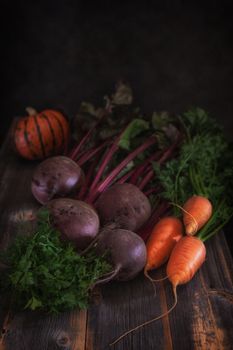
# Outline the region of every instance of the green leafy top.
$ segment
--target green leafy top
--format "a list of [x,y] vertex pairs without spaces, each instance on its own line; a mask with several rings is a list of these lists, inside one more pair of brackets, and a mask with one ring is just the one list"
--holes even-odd
[[[221,129],[214,119],[210,118],[206,112],[199,108],[195,108],[183,114],[179,119],[185,134],[185,139],[181,146],[178,157],[167,162],[161,169],[158,164],[154,164],[154,168],[158,178],[163,187],[163,197],[170,201],[182,205],[191,195],[201,195],[207,197],[213,203],[214,213],[208,224],[200,231],[199,236],[204,240],[210,237],[220,229],[231,218],[233,211],[233,205],[232,201],[233,195],[232,188],[233,190],[233,154],[232,147],[225,139]],[[175,213],[178,214],[178,209],[174,208]]]
[[134,118],[132,121],[127,127],[122,134],[118,144],[121,148],[129,151],[131,148],[131,140],[135,138],[135,137],[139,135],[144,131],[149,130],[150,127],[148,122],[142,119]]
[[5,291],[12,291],[13,302],[15,307],[21,309],[43,309],[49,312],[58,312],[76,307],[79,308],[86,308],[88,304],[90,288],[94,285],[95,281],[107,272],[111,271],[111,266],[107,263],[104,257],[97,257],[93,251],[84,256],[79,256],[72,245],[61,241],[59,232],[50,225],[47,212],[41,212],[37,230],[33,236],[21,236],[12,244],[4,255],[4,261],[9,267],[1,277]]

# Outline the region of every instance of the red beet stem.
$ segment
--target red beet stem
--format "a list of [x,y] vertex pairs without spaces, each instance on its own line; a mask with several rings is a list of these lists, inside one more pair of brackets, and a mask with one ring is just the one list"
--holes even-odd
[[91,149],[87,151],[81,156],[77,162],[79,166],[81,166],[97,154],[108,144],[109,144],[110,140],[107,140],[102,143],[102,144],[97,147]]
[[87,199],[92,203],[96,200],[97,196],[101,193],[112,183],[114,179],[126,165],[136,157],[136,156],[144,151],[156,142],[156,138],[152,137],[149,138],[149,139],[140,146],[130,153],[115,169],[111,171],[109,175],[99,184],[97,184],[95,188],[92,185],[92,191],[90,190],[91,195]]
[[131,176],[134,172],[134,169],[133,169],[129,171],[118,179],[116,182],[117,183],[121,184],[126,182]]
[[143,163],[138,166],[133,173],[132,177],[131,175],[130,183],[137,185],[136,184],[141,174],[142,172],[143,174],[143,172],[147,166],[147,161]]
[[[151,170],[151,163],[145,170],[144,168],[145,174],[142,178],[137,185],[141,191],[142,191],[151,180],[155,174],[153,168]],[[177,146],[178,145],[177,141],[168,147],[161,156],[160,159],[158,159],[157,163],[161,164],[165,162],[173,153],[174,150]]]
[[[150,172],[151,168],[151,164],[150,162],[154,160],[157,160],[161,154],[161,151],[157,151],[142,163],[138,165],[124,175],[119,179],[115,182],[118,183],[125,183],[128,179],[130,183],[136,185],[139,179],[139,177],[143,175],[144,172],[146,175],[146,177],[149,170]],[[144,188],[145,186],[141,187]]]
[[156,186],[156,187],[148,189],[147,191],[144,191],[144,193],[146,196],[150,196],[152,194],[158,193],[161,189],[161,187],[160,186]]
[[179,136],[176,141],[170,145],[167,149],[162,155],[158,161],[159,164],[165,163],[163,162],[166,161],[173,153],[173,152],[179,144],[181,140]]
[[91,183],[92,177],[99,160],[97,157],[95,160],[91,162],[90,167],[89,165],[88,170],[85,177],[85,182],[83,186],[81,188],[78,194],[77,199],[82,200],[83,200],[89,187]]
[[118,135],[112,145],[106,152],[103,159],[101,164],[93,181],[90,188],[90,193],[92,192],[100,179],[104,171],[114,154],[118,149],[119,148],[118,144],[121,137],[121,133],[120,135]]
[[134,169],[134,173],[131,178],[130,182],[134,184],[138,184],[137,183],[139,179],[148,167],[148,165],[151,166],[151,161],[157,160],[161,154],[161,151],[158,151],[153,154],[147,159],[137,167]]
[[139,189],[142,190],[145,188],[145,187],[153,177],[154,175],[154,171],[152,168],[151,170],[147,172],[147,173],[138,186]]
[[90,129],[89,130],[83,137],[77,146],[74,147],[69,155],[69,156],[71,159],[75,160],[82,147],[87,141],[90,137],[93,131],[96,129],[96,125]]
[[109,114],[108,110],[103,110],[101,115],[98,120],[88,131],[83,137],[78,144],[73,148],[68,156],[72,159],[75,160],[79,153],[83,145],[87,142],[94,130],[96,130],[96,129],[105,117]]

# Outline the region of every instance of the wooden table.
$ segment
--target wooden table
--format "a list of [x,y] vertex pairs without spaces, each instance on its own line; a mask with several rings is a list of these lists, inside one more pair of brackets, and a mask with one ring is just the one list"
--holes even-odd
[[[34,312],[23,312],[14,317],[10,329],[5,337],[4,349],[9,350],[102,350],[109,349],[108,344],[125,331],[166,311],[173,304],[172,290],[167,280],[158,284],[156,297],[150,282],[141,275],[129,283],[111,283],[97,291],[92,304],[87,311],[74,311],[55,316]],[[223,232],[207,242],[207,257],[206,262],[190,283],[178,288],[178,305],[170,315],[139,330],[125,338],[112,348],[118,350],[189,350],[193,349],[204,350],[233,349],[233,262]],[[1,250],[13,240],[17,233],[17,216],[19,212],[36,209],[38,205],[31,195],[30,188],[31,175],[36,163],[22,160],[15,155],[10,146],[10,139],[9,134],[0,152],[0,242]],[[2,297],[1,301],[0,320],[3,323],[6,306]],[[160,278],[166,274],[163,268],[155,273],[155,277]]]

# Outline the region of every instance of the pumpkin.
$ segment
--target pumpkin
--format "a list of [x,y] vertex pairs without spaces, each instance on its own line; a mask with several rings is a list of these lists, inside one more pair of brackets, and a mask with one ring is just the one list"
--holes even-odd
[[50,156],[63,154],[67,148],[69,137],[69,123],[62,113],[56,110],[48,109],[38,113],[33,108],[29,107],[26,110],[29,115],[21,118],[17,121],[14,131],[14,142],[17,153],[23,157],[31,160],[40,159],[40,160]]

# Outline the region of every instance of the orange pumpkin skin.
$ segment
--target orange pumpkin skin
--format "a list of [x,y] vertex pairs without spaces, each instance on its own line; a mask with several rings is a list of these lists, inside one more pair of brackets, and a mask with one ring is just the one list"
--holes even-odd
[[16,124],[14,131],[14,141],[17,153],[23,157],[30,160],[43,159],[55,155],[63,154],[67,147],[69,139],[69,124],[66,118],[59,111],[53,110],[45,110],[40,113],[27,116],[19,119]]

